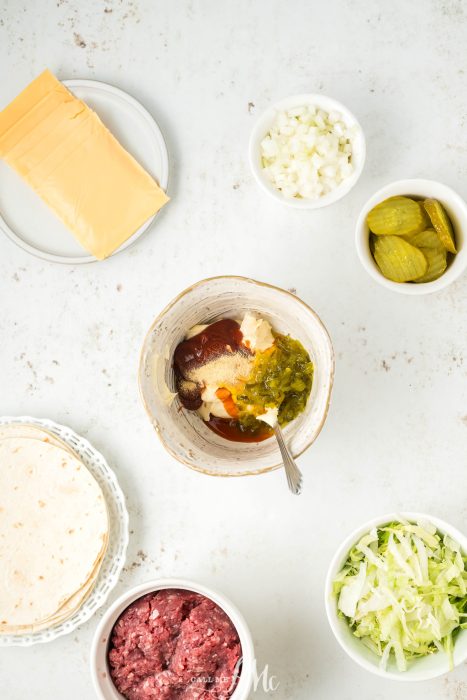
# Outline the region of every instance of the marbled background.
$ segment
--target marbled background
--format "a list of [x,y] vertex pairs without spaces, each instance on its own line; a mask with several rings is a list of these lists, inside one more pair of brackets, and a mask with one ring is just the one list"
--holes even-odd
[[[106,455],[127,495],[131,519],[131,540],[127,565],[112,599],[133,584],[158,576],[189,576],[221,589],[243,610],[254,636],[259,666],[266,664],[281,684],[273,694],[259,690],[251,697],[278,700],[459,700],[467,698],[467,666],[442,679],[416,685],[387,683],[360,670],[338,647],[328,627],[323,606],[323,582],[330,558],[344,535],[369,517],[404,508],[431,512],[467,531],[467,444],[466,337],[467,275],[438,295],[412,298],[385,291],[368,277],[357,259],[353,238],[356,216],[369,194],[390,180],[421,176],[441,180],[467,196],[467,4],[461,1],[305,0],[202,0],[107,0],[0,0],[0,108],[46,66],[62,78],[93,78],[114,84],[134,95],[154,114],[167,139],[171,161],[170,203],[136,247],[101,264],[73,267],[44,263],[0,236],[0,412],[48,417],[72,426]],[[288,495],[282,472],[234,481],[204,477],[173,462],[158,443],[139,401],[136,377],[139,348],[151,320],[174,295],[202,277],[227,273],[242,274],[292,289],[317,310],[331,332],[338,362],[331,413],[319,440],[300,461],[307,484],[299,500]],[[368,160],[361,181],[348,197],[328,209],[308,212],[285,208],[259,191],[248,169],[247,142],[256,115],[272,101],[305,91],[323,92],[344,102],[359,118],[367,136]],[[96,618],[68,637],[34,648],[0,650],[1,700],[92,700],[88,655]]]

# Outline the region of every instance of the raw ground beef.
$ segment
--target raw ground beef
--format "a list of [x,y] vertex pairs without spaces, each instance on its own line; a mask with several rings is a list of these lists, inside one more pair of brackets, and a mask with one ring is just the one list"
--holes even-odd
[[231,621],[224,611],[212,601],[202,595],[184,590],[167,589],[148,594],[131,604],[118,619],[111,633],[108,655],[111,676],[118,691],[129,700],[227,700],[234,692],[241,653],[241,647],[238,635]]

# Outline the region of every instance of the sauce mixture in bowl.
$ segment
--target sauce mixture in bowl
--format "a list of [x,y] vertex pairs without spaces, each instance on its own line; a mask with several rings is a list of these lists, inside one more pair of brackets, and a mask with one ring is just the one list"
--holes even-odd
[[305,408],[313,382],[313,364],[308,354],[300,342],[288,336],[274,332],[268,321],[247,311],[241,322],[228,318],[208,324],[193,327],[175,350],[173,361],[179,399],[185,409],[198,412],[208,427],[220,436],[230,440],[242,442],[259,442],[270,437],[277,422],[282,427],[294,420]]

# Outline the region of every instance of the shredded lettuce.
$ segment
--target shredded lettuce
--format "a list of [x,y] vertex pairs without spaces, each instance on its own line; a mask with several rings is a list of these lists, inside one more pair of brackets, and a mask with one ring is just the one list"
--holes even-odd
[[451,669],[453,665],[453,646],[459,630],[467,627],[467,558],[461,551],[460,545],[450,537],[439,533],[431,523],[411,523],[402,520],[374,529],[366,535],[352,548],[342,569],[333,581],[333,592],[337,599],[338,614],[346,620],[355,636],[380,657],[380,665],[384,670],[393,658],[399,671],[404,671],[411,660],[444,650],[448,655]]

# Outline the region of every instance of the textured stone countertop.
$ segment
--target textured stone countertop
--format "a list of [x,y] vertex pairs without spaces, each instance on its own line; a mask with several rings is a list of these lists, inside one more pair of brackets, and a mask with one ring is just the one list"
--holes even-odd
[[[169,146],[171,203],[135,247],[101,264],[65,266],[37,260],[0,235],[0,301],[1,414],[45,416],[70,426],[102,451],[117,474],[128,500],[132,530],[127,565],[111,600],[132,585],[152,577],[179,576],[196,579],[222,590],[242,609],[254,637],[259,669],[268,664],[280,687],[269,695],[260,688],[251,697],[283,700],[405,700],[459,700],[467,698],[467,665],[443,678],[420,684],[386,682],[359,669],[338,647],[326,622],[322,588],[329,560],[344,535],[371,517],[407,508],[435,514],[467,531],[467,313],[467,275],[440,294],[410,298],[390,292],[373,282],[359,264],[354,245],[354,224],[364,201],[381,185],[408,176],[441,180],[467,197],[467,6],[455,0],[396,2],[237,0],[131,0],[41,0],[0,0],[0,108],[46,66],[62,78],[93,78],[119,86],[140,100],[159,122]],[[338,366],[330,414],[318,442],[300,459],[306,490],[298,500],[288,494],[282,471],[254,478],[215,479],[192,472],[172,460],[159,443],[140,404],[136,379],[139,349],[152,319],[176,294],[198,279],[219,274],[242,274],[293,290],[321,315],[333,339]],[[363,176],[353,191],[338,204],[315,212],[288,209],[264,195],[252,179],[247,160],[248,137],[257,115],[274,100],[306,91],[327,94],[344,102],[359,117],[367,139],[368,157]],[[88,655],[99,614],[74,633],[43,646],[0,650],[1,700],[93,700]]]

